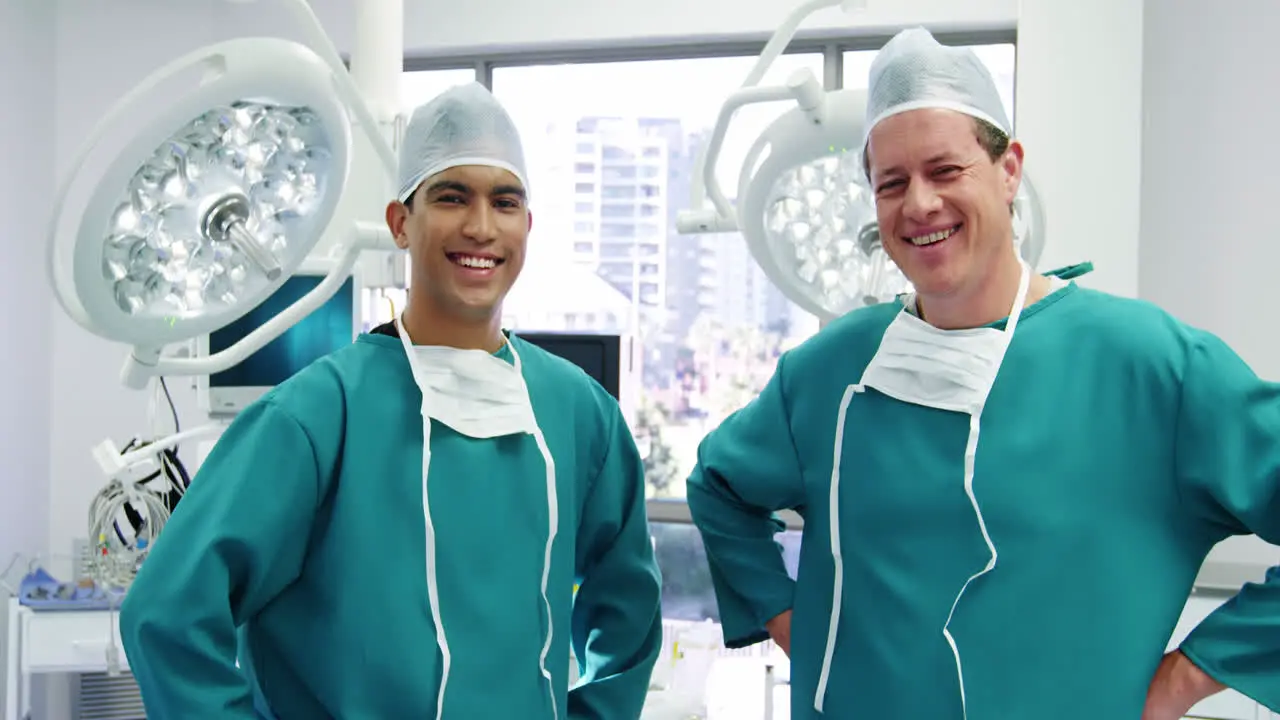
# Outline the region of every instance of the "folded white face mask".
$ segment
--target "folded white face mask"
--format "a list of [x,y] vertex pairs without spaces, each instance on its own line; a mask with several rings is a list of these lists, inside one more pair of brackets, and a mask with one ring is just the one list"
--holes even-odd
[[475,438],[490,438],[535,431],[536,424],[527,389],[520,371],[514,365],[481,350],[468,350],[436,346],[414,346],[408,351],[415,379],[423,395],[423,414],[444,424],[463,435]]
[[992,328],[978,328],[970,330],[940,330],[906,311],[900,312],[884,335],[874,360],[864,371],[861,384],[874,388],[903,402],[959,412],[974,413],[983,405],[998,372],[1010,333]]

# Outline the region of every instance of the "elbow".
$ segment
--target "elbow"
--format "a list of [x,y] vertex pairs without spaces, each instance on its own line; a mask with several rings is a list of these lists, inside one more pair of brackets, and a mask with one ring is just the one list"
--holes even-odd
[[118,614],[118,633],[120,648],[132,674],[140,685],[149,677],[147,671],[148,649],[150,645],[154,644],[152,639],[157,629],[153,620],[148,618],[142,604],[131,595],[127,594]]
[[686,481],[686,498],[690,505],[691,511],[695,502],[705,500],[712,494],[712,490],[708,485],[710,479],[708,471],[701,462],[695,465]]
[[663,610],[661,600],[662,586],[660,572],[654,567],[651,572],[646,574],[643,586],[637,589],[632,598],[634,603],[631,613],[633,619],[630,623],[635,637],[639,643],[638,652],[631,665],[638,667],[650,667],[656,661],[661,649],[663,628]]
[[727,506],[734,507],[732,495],[726,492],[727,486],[715,471],[699,464],[692,471],[686,483],[686,500],[694,523],[699,524]]
[[633,619],[631,623],[633,627],[646,628],[649,633],[656,627],[660,635],[662,620],[662,608],[661,604],[662,588],[662,580],[661,571],[655,560],[650,560],[634,574],[637,582],[631,585],[630,589],[626,594],[633,609],[629,612]]
[[643,616],[651,614],[659,617],[660,623],[661,608],[662,574],[655,557],[651,555],[635,565],[626,573],[631,576],[632,582],[625,582],[627,589],[625,594],[632,606],[637,609],[637,614]]
[[655,561],[650,567],[650,571],[647,575],[644,590],[644,596],[646,601],[646,605],[651,609],[659,624],[661,623],[661,609],[662,577],[660,569]]
[[145,592],[136,592],[132,589],[126,595],[118,613],[118,627],[121,646],[132,667],[136,668],[144,663],[149,647],[155,644],[158,639],[166,634],[160,617],[154,612],[155,604],[151,603],[149,608],[145,600]]
[[130,645],[134,645],[136,640],[143,628],[145,615],[136,593],[127,593],[118,613],[118,627],[121,640],[127,651]]
[[[148,657],[165,653],[173,647],[181,645],[193,626],[200,624],[201,608],[172,590],[169,583],[156,584],[152,576],[145,572],[140,574],[126,594],[117,614],[120,643],[132,667],[144,664]],[[168,609],[186,607],[186,612],[176,613]]]

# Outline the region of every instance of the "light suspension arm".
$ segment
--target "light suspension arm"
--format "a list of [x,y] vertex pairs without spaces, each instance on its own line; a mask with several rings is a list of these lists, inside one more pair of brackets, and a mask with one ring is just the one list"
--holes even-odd
[[[398,162],[391,146],[383,136],[376,120],[370,111],[354,80],[342,62],[339,52],[306,0],[287,0],[286,4],[292,11],[306,33],[312,47],[332,68],[339,93],[356,118],[378,154],[387,172],[389,178],[394,179],[397,175]],[[357,5],[357,12],[364,11],[369,0],[362,0]],[[399,26],[385,28],[391,32],[402,32]]]
[[800,26],[810,15],[827,8],[840,6],[844,12],[851,13],[866,8],[866,0],[809,0],[789,14],[768,42],[742,86],[746,87],[757,85],[777,58],[783,53],[794,37]]
[[122,382],[129,388],[143,389],[152,376],[190,376],[220,373],[240,363],[325,303],[336,293],[353,269],[362,252],[370,250],[396,250],[389,230],[375,224],[356,222],[351,229],[351,238],[344,248],[337,250],[338,258],[337,262],[320,284],[277,315],[226,349],[206,357],[192,358],[160,357],[160,347],[135,347],[126,360],[121,376]]
[[[699,153],[692,178],[690,210],[678,213],[677,230],[684,234],[735,231],[739,229],[736,215],[720,187],[715,172],[720,150],[727,127],[737,109],[748,104],[790,99],[795,99],[805,111],[813,114],[815,122],[820,122],[823,93],[821,85],[808,70],[797,71],[789,78],[785,88],[768,88],[779,92],[755,94],[751,92],[790,43],[801,25],[809,16],[823,9],[840,6],[846,13],[865,8],[866,0],[809,0],[789,14],[767,44],[738,92],[728,98],[719,115],[712,137]],[[713,206],[710,210],[704,206],[709,198]]]
[[683,211],[677,215],[677,230],[683,234],[710,232],[732,232],[740,229],[735,209],[721,189],[715,170],[723,140],[733,116],[739,108],[751,104],[784,100],[795,100],[814,122],[820,122],[823,114],[822,105],[824,99],[821,87],[811,70],[801,69],[793,73],[784,87],[745,87],[730,95],[720,111],[717,122],[700,161],[700,167],[695,167],[694,178],[702,177],[702,183],[697,183],[694,190],[695,208],[700,208],[709,197],[713,208]]

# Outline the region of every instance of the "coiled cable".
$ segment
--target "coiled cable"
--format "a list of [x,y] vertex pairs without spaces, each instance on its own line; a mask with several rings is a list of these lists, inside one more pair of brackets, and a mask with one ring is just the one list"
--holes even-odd
[[[154,460],[159,468],[138,479],[112,478],[95,496],[90,504],[88,515],[88,536],[94,545],[87,573],[104,589],[128,589],[147,551],[156,539],[189,486],[191,479],[175,448],[157,448]],[[158,378],[153,395],[153,409],[161,391],[171,411],[175,435],[180,429],[178,415],[164,379]],[[122,454],[147,447],[150,442],[134,438],[121,450]],[[150,410],[152,418],[149,424],[155,429],[154,410]]]

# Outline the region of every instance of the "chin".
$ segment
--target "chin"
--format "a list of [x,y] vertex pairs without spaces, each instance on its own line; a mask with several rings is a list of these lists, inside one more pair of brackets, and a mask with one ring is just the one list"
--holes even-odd
[[478,294],[468,294],[464,293],[456,297],[454,305],[469,316],[480,317],[488,317],[501,312],[503,295],[496,295],[492,293]]
[[469,301],[464,299],[455,303],[458,312],[469,319],[478,320],[487,320],[491,318],[496,314],[500,312],[500,304],[496,304],[492,302]]
[[921,269],[907,276],[917,294],[926,297],[945,297],[953,294],[958,291],[961,285],[960,278],[957,273],[949,272],[947,267]]

